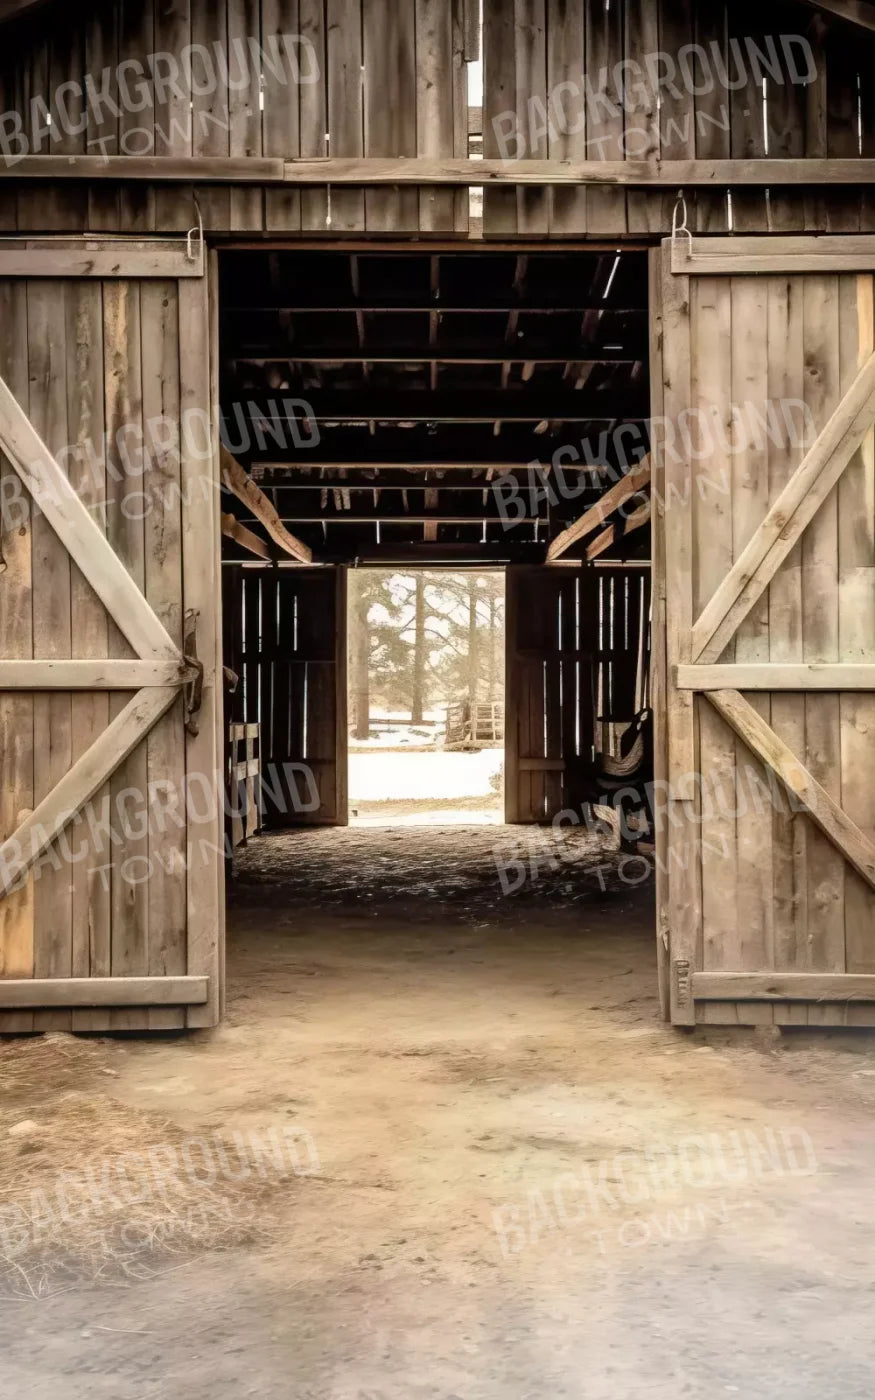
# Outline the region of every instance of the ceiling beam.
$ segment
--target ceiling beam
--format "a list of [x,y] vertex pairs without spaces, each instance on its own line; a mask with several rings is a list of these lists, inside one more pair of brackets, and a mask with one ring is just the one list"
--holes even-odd
[[501,420],[505,422],[643,422],[647,418],[646,394],[624,383],[603,392],[542,392],[529,388],[501,391],[449,390],[434,392],[426,390],[397,391],[385,390],[318,390],[307,395],[305,403],[288,392],[287,398],[299,407],[297,414],[284,411],[284,391],[263,391],[239,406],[247,420],[264,425],[265,431],[293,422],[439,422],[474,423]]
[[[305,471],[389,471],[395,473],[405,473],[406,480],[400,476],[391,482],[380,479],[363,478],[360,482],[351,483],[346,480],[333,481],[316,478],[298,485],[316,490],[321,486],[348,486],[352,489],[369,489],[391,484],[417,490],[417,485],[426,486],[435,485],[442,489],[456,489],[454,483],[429,480],[418,483],[416,479],[421,473],[490,471],[497,474],[543,470],[550,462],[490,461],[468,461],[411,462],[407,465],[402,457],[395,461],[309,461],[299,457],[288,461],[273,460],[253,462],[249,468],[254,479],[262,479],[267,472],[296,474]],[[597,467],[582,461],[563,465],[563,472],[595,472]],[[478,483],[470,483],[489,490],[493,483],[485,479]],[[281,481],[272,484],[283,485],[288,484]]]
[[496,525],[505,529],[534,524],[545,519],[536,515],[514,518],[512,522],[505,521],[501,516],[484,511],[474,513],[470,511],[455,514],[441,511],[394,512],[378,509],[365,514],[356,511],[330,510],[326,509],[323,513],[306,515],[300,514],[283,517],[283,523],[297,526],[328,525],[362,525],[376,523],[398,525],[452,524],[457,525]]
[[226,448],[221,445],[220,450],[221,477],[223,485],[251,510],[252,514],[263,526],[269,535],[283,551],[304,565],[312,563],[312,551],[286,529],[273,506],[261,490]]
[[514,543],[446,542],[430,543],[421,540],[375,545],[363,541],[352,554],[337,554],[338,561],[354,562],[363,565],[374,564],[417,563],[462,567],[466,564],[489,564],[497,567],[504,563],[523,562],[541,563],[544,553],[543,543]]
[[339,293],[338,300],[331,304],[298,299],[294,304],[234,305],[230,296],[222,303],[221,316],[244,316],[250,320],[253,314],[265,315],[278,313],[311,314],[345,313],[396,314],[486,314],[506,315],[515,312],[530,315],[581,315],[589,312],[646,317],[648,308],[641,304],[634,306],[613,303],[609,300],[594,301],[585,305],[577,302],[552,303],[544,296],[536,302],[522,300],[511,302],[507,295],[491,301],[473,292],[471,300],[464,303],[414,301],[408,297],[395,302],[385,298],[355,298]]
[[263,367],[275,364],[286,365],[298,363],[322,364],[333,363],[433,363],[481,366],[530,362],[546,365],[565,364],[571,359],[578,364],[634,364],[647,359],[647,349],[643,344],[626,348],[612,342],[610,347],[578,344],[565,352],[552,346],[549,352],[540,351],[523,340],[518,342],[517,354],[508,349],[465,351],[447,351],[422,343],[417,346],[398,348],[370,347],[335,347],[328,349],[303,343],[267,353],[232,353],[227,358],[227,364]]

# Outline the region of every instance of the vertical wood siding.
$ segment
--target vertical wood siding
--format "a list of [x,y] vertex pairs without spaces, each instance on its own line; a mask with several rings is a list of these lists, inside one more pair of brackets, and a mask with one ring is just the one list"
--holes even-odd
[[[58,7],[50,29],[41,17],[6,28],[5,67],[0,73],[2,111],[19,114],[30,150],[96,154],[329,156],[468,155],[466,35],[473,11],[468,0],[150,0],[94,0],[85,7]],[[873,36],[838,22],[825,26],[814,10],[793,0],[653,0],[483,0],[484,154],[588,159],[867,155],[875,151],[875,47]],[[195,195],[208,231],[339,235],[345,232],[466,234],[468,227],[468,191],[436,188],[302,189],[22,184],[4,184],[0,229],[28,231],[178,231],[196,223]],[[483,231],[489,236],[618,238],[670,231],[674,190],[486,189]],[[875,227],[872,195],[864,190],[778,190],[689,192],[692,231],[853,231]],[[64,82],[81,82],[87,75],[108,100],[84,103],[82,132],[47,140],[42,106]],[[165,59],[145,82],[123,68],[121,84],[134,94],[133,110],[118,111],[118,64],[160,53],[177,59],[195,49],[170,83]],[[779,43],[777,68],[769,44],[792,35],[795,60],[803,67],[801,40],[808,41],[814,65],[811,82],[798,83]],[[296,35],[292,51],[301,59],[296,81],[277,35]],[[749,61],[753,51],[762,55],[759,71]],[[206,92],[206,63],[215,78]]]

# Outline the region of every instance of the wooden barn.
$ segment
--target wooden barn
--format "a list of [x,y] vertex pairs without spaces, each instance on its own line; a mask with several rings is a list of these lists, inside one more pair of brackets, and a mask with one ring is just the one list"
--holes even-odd
[[[359,567],[498,568],[507,574],[505,821],[545,827],[595,801],[606,773],[645,790],[656,849],[655,967],[665,1016],[676,1024],[875,1025],[875,5],[863,0],[482,0],[393,0],[0,0],[0,838],[0,1032],[215,1026],[223,1012],[228,733],[259,724],[261,769],[309,774],[312,801],[274,784],[267,816],[326,827],[346,823],[346,608],[348,571]],[[608,737],[637,723],[642,742],[633,778]],[[255,760],[246,746],[233,778],[245,789]]]

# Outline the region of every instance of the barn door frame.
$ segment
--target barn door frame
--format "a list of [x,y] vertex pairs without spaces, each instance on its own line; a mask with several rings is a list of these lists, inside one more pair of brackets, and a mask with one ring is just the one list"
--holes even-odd
[[875,664],[842,662],[746,663],[719,660],[863,445],[875,422],[875,348],[861,343],[857,373],[704,608],[695,617],[693,592],[694,532],[691,462],[664,450],[664,422],[676,423],[693,401],[692,277],[875,272],[875,235],[829,237],[668,238],[651,255],[651,337],[653,380],[655,530],[654,647],[658,732],[656,777],[667,780],[667,807],[657,842],[658,940],[662,1005],[675,1025],[694,1025],[702,1003],[774,1004],[875,1002],[875,975],[841,972],[748,970],[707,972],[702,969],[701,829],[697,821],[697,696],[706,699],[765,769],[775,774],[782,788],[870,888],[875,891],[875,845],[742,693],[875,692]]
[[177,646],[4,379],[0,378],[0,450],[136,656],[130,660],[0,660],[0,691],[8,693],[137,691],[131,700],[50,791],[0,844],[0,899],[8,896],[181,695],[185,698],[185,771],[211,775],[219,796],[205,819],[198,815],[189,822],[189,855],[193,848],[192,825],[197,829],[198,858],[187,862],[186,975],[0,978],[0,1011],[53,1007],[185,1007],[187,1026],[215,1026],[221,1012],[224,920],[219,739],[221,720],[219,597],[218,464],[215,267],[209,280],[203,236],[195,229],[185,238],[50,237],[0,239],[0,278],[176,280],[179,298],[181,417],[187,408],[208,412],[211,428],[210,469],[216,488],[204,507],[204,458],[180,435],[182,578],[186,621],[183,651]]

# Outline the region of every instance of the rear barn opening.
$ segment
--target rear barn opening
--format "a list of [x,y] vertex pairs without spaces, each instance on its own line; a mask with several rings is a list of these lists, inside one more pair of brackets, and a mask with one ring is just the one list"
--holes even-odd
[[349,578],[349,799],[352,825],[400,825],[493,824],[503,822],[505,678],[504,577],[501,571],[412,570],[404,571],[357,569]]
[[[603,938],[647,937],[637,956],[653,960],[653,877],[650,528],[648,260],[644,251],[382,249],[364,245],[351,250],[248,247],[220,253],[219,308],[224,485],[223,576],[232,898],[250,909],[264,900],[301,912],[361,898],[378,914],[398,905],[424,924],[449,898],[488,928],[521,908],[583,927],[582,909],[599,910]],[[475,628],[493,626],[500,597],[501,635],[471,672]],[[457,802],[450,791],[468,758],[489,768]]]

